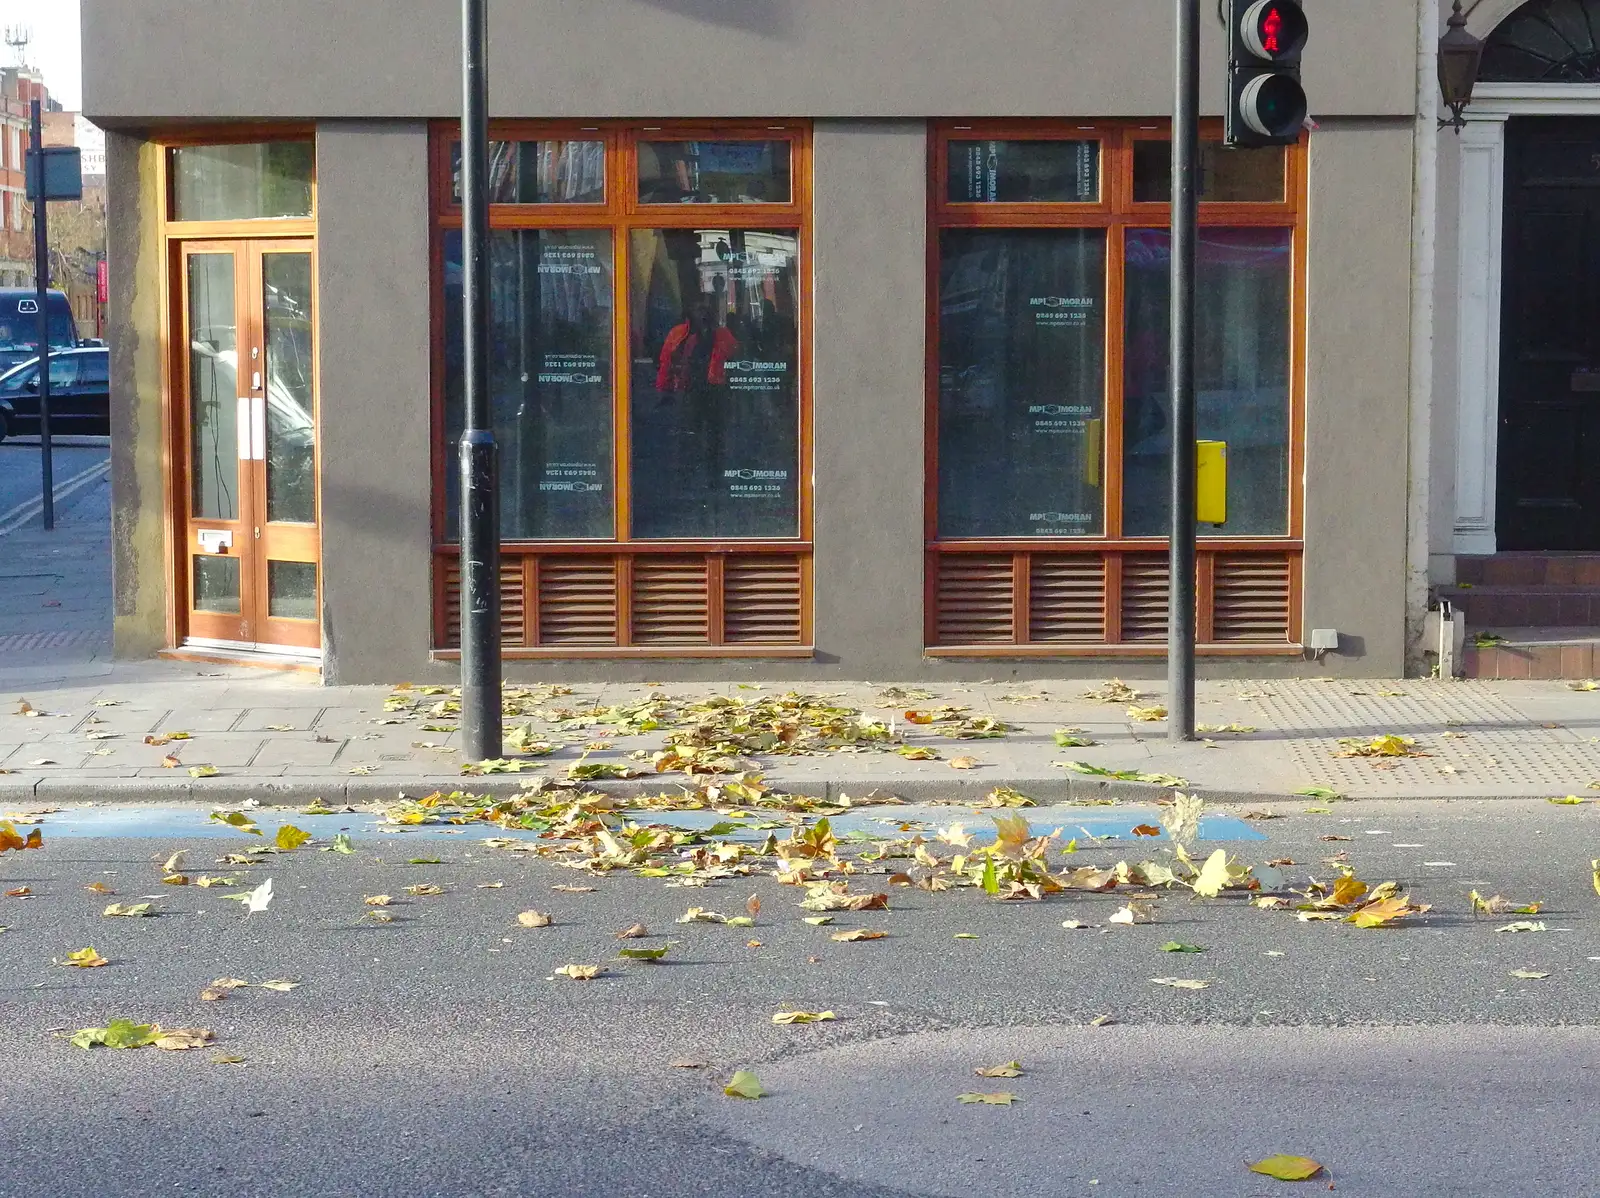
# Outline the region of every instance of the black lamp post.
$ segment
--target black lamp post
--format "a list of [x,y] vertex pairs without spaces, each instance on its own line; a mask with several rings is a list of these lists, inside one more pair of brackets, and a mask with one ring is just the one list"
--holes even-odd
[[1453,127],[1458,134],[1465,125],[1463,110],[1470,103],[1484,48],[1483,41],[1466,31],[1467,19],[1462,12],[1461,0],[1453,0],[1452,13],[1449,19],[1447,32],[1440,39],[1438,49],[1438,78],[1443,99],[1451,114],[1449,118],[1440,120],[1440,127]]

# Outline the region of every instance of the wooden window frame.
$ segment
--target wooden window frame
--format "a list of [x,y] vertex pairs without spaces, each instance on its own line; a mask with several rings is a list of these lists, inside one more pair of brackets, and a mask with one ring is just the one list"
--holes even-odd
[[[930,657],[1162,655],[1166,646],[1124,641],[1119,627],[1120,569],[1123,556],[1165,550],[1169,538],[1122,536],[1126,230],[1171,227],[1171,204],[1133,201],[1133,152],[1136,141],[1170,139],[1171,121],[1148,119],[1030,119],[1026,120],[942,120],[931,124],[928,190],[925,485],[925,643]],[[1106,230],[1106,331],[1103,458],[1103,533],[1098,536],[966,538],[939,535],[940,234],[946,229],[1056,229],[1095,228]],[[1306,255],[1308,201],[1307,134],[1285,150],[1284,196],[1277,202],[1201,202],[1200,227],[1281,228],[1291,230],[1288,489],[1287,531],[1284,535],[1198,538],[1197,627],[1202,636],[1199,652],[1217,656],[1301,654],[1301,575],[1304,547]],[[1100,139],[1100,196],[1096,202],[960,202],[949,200],[950,142],[978,140],[1071,141]],[[1016,555],[1012,638],[1008,643],[942,644],[939,613],[940,561],[953,554]],[[1078,554],[1104,558],[1105,639],[1081,644],[1033,641],[1028,628],[1030,558]],[[1288,564],[1286,639],[1247,644],[1209,642],[1214,612],[1213,567],[1223,555],[1276,558]],[[1200,122],[1201,141],[1220,142],[1223,122],[1211,118]]]
[[[813,439],[812,131],[810,121],[741,119],[724,121],[504,120],[490,122],[490,141],[584,140],[605,142],[605,200],[600,203],[491,203],[490,230],[609,229],[613,237],[612,481],[615,499],[611,537],[577,540],[506,539],[501,546],[507,561],[521,560],[526,581],[524,636],[539,637],[539,562],[553,558],[611,557],[616,571],[617,643],[593,646],[528,644],[506,647],[506,658],[812,657]],[[630,310],[632,295],[630,236],[635,229],[709,228],[794,230],[800,246],[798,273],[798,503],[796,535],[788,537],[647,539],[633,536]],[[791,147],[791,193],[787,203],[649,204],[638,200],[638,143],[650,141],[713,141],[717,140],[787,140]],[[446,442],[443,271],[444,233],[463,227],[462,208],[453,195],[453,147],[461,135],[459,123],[439,121],[430,130],[431,431],[432,443],[430,522],[434,553],[434,657],[453,660],[445,577],[460,549],[447,528],[445,483],[455,456]],[[636,644],[631,617],[632,565],[642,559],[703,556],[707,564],[707,643],[694,645]],[[793,558],[800,578],[798,635],[794,643],[729,644],[724,641],[723,565],[762,556]]]

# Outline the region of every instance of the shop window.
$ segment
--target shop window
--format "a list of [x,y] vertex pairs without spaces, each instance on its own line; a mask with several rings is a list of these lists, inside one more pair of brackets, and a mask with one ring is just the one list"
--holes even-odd
[[[801,127],[644,128],[615,124],[566,128],[510,124],[493,129],[490,157],[490,404],[500,453],[504,632],[510,655],[602,654],[643,649],[669,655],[808,653],[809,512],[807,206],[808,131]],[[434,136],[437,266],[436,644],[449,651],[459,638],[459,478],[453,451],[463,426],[462,267],[459,142],[454,127],[441,125]]]
[[[1169,392],[1170,146],[1163,128],[1120,122],[1037,124],[936,126],[932,218],[937,247],[931,301],[937,313],[930,355],[929,412],[933,464],[928,521],[928,644],[934,653],[1059,652],[1156,653],[1165,639],[1170,452]],[[1300,423],[1304,148],[1228,151],[1208,126],[1201,156],[1202,187],[1197,290],[1198,437],[1227,445],[1226,521],[1200,526],[1198,623],[1202,640],[1215,652],[1292,650],[1298,640]]]

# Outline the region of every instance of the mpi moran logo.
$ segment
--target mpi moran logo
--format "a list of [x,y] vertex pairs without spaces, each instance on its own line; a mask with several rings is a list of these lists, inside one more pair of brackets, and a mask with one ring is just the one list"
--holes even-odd
[[543,372],[538,375],[538,382],[542,384],[566,384],[591,385],[603,382],[603,376],[596,374],[556,372]]
[[1030,514],[1030,522],[1038,524],[1055,525],[1081,523],[1089,523],[1092,517],[1083,513],[1037,512]]
[[578,481],[576,482],[541,482],[538,489],[542,492],[575,493],[580,494],[602,492],[604,484]]
[[580,275],[584,276],[601,274],[604,270],[598,265],[588,265],[580,263],[541,262],[538,266],[537,273],[544,275]]
[[788,470],[729,469],[724,472],[724,478],[746,481],[761,481],[786,480],[788,476]]
[[738,360],[725,362],[725,369],[738,373],[770,373],[783,372],[787,370],[787,363],[779,361]]
[[1072,308],[1092,308],[1095,304],[1095,299],[1091,297],[1045,296],[1030,297],[1030,306],[1037,308],[1055,309]]
[[740,250],[724,249],[720,245],[717,249],[717,256],[720,261],[732,265],[779,267],[786,266],[789,256],[783,252],[770,251]]
[[1085,416],[1091,414],[1093,409],[1086,405],[1070,405],[1042,404],[1040,405],[1030,405],[1027,410],[1029,414],[1051,417],[1068,416]]

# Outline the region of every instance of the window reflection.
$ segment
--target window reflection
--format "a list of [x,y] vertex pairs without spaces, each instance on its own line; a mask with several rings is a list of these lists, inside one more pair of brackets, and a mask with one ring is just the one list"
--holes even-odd
[[786,140],[696,141],[643,142],[638,145],[639,201],[648,204],[711,203],[734,204],[791,202],[790,142]]
[[939,421],[939,532],[948,537],[1099,535],[1103,529],[1102,472],[1105,352],[1105,231],[1097,229],[1053,230],[947,230],[941,234]]
[[310,217],[312,210],[312,181],[315,150],[311,142],[271,142],[183,147],[170,150],[173,182],[174,220],[185,221]]
[[[490,141],[487,185],[490,204],[605,203],[606,146],[602,141],[541,140],[537,141]],[[461,147],[458,141],[452,145],[452,196],[459,203],[461,195]]]
[[315,426],[313,368],[312,257],[307,253],[272,253],[263,255],[264,312],[265,336],[267,519],[274,522],[315,523]]
[[[1198,438],[1227,442],[1228,521],[1222,526],[1200,526],[1201,535],[1285,535],[1288,517],[1291,230],[1278,228],[1244,229],[1201,228],[1197,250],[1196,404]],[[1123,532],[1130,536],[1165,536],[1169,531],[1169,359],[1170,233],[1165,229],[1129,229],[1127,235]]]
[[[1277,203],[1284,200],[1286,148],[1282,146],[1243,150],[1231,150],[1216,142],[1201,142],[1199,154],[1199,197],[1202,202]],[[1171,198],[1171,141],[1139,139],[1133,142],[1134,202],[1169,203]]]
[[949,164],[948,201],[953,203],[1008,202],[1058,202],[1093,203],[1099,199],[1099,142],[1095,140],[1042,141],[953,141],[948,144]]
[[238,421],[237,348],[234,255],[230,253],[193,254],[188,258],[190,458],[192,516],[205,519],[230,520],[238,519]]
[[[502,535],[512,539],[593,539],[614,535],[612,474],[613,254],[610,230],[495,230],[491,236],[490,301],[490,392],[492,416],[500,453]],[[447,442],[453,448],[463,429],[462,235],[454,230],[445,234],[445,393]],[[445,473],[447,492],[446,535],[453,540],[459,536],[459,475],[451,455]]]
[[793,537],[799,533],[799,241],[794,232],[714,229],[633,230],[630,243],[630,308],[633,535],[642,538],[717,537],[740,538]]

